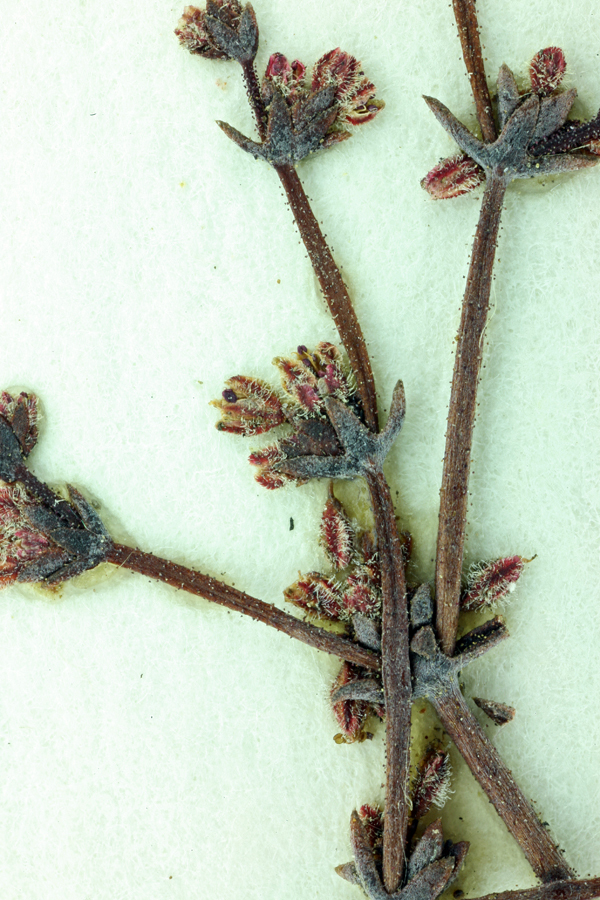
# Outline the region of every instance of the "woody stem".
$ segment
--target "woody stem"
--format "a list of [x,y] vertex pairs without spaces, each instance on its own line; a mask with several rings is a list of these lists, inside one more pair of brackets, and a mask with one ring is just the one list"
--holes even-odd
[[339,635],[328,632],[296,618],[273,606],[225,584],[218,580],[185,567],[134,548],[115,543],[106,556],[106,561],[121,568],[125,568],[211,601],[262,622],[308,645],[363,667],[378,669],[380,664],[379,655]]
[[457,630],[466,524],[471,449],[476,409],[476,398],[482,355],[482,341],[488,313],[492,274],[500,219],[506,184],[502,178],[493,175],[488,178],[475,237],[460,321],[448,416],[440,504],[435,580],[437,634],[444,651],[449,657],[453,654]]
[[383,844],[383,875],[385,888],[390,894],[397,890],[402,880],[409,812],[407,805],[410,753],[411,674],[410,670],[406,586],[402,552],[389,488],[382,473],[365,475],[373,510],[382,577],[383,608],[382,613],[382,670],[386,712],[386,791]]

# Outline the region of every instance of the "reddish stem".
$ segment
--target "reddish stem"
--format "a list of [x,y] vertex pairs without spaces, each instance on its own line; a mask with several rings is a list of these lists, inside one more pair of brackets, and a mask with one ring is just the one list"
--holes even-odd
[[436,608],[436,623],[439,640],[447,655],[453,655],[457,631],[467,511],[471,448],[476,409],[476,395],[482,356],[482,341],[488,313],[492,273],[502,206],[506,187],[505,181],[492,175],[487,182],[475,238],[461,316],[449,408],[441,492],[435,578]]
[[374,380],[366,344],[347,289],[311,208],[304,189],[293,165],[275,166],[285,191],[298,228],[342,342],[348,355],[349,361],[357,383],[357,390],[368,426],[374,431],[378,432],[377,401]]
[[[378,431],[378,421],[376,391],[370,361],[361,328],[346,287],[312,210],[301,182],[293,165],[275,166],[285,191],[299,231],[344,347],[357,383],[357,390],[368,426],[374,431]],[[264,141],[266,137],[266,114],[253,62],[241,64],[248,97],[255,119],[260,138]]]
[[264,623],[308,645],[363,667],[378,669],[380,665],[380,655],[342,637],[298,619],[271,605],[250,596],[211,577],[137,549],[116,543],[108,553],[106,561],[120,567],[125,568],[212,601]]
[[402,880],[409,813],[407,804],[410,756],[411,703],[412,691],[409,652],[407,600],[403,557],[389,488],[383,474],[366,475],[373,510],[382,577],[383,609],[382,626],[382,670],[386,712],[386,791],[383,844],[383,877],[386,890],[391,893],[397,890]]
[[535,811],[514,780],[511,773],[469,709],[457,685],[431,700],[446,731],[455,744],[473,774],[505,823],[509,831],[521,848],[537,876],[544,882],[573,878],[573,874],[551,836],[539,819]]
[[497,138],[497,132],[493,114],[491,101],[486,79],[475,6],[475,0],[453,0],[453,8],[456,21],[464,59],[475,102],[478,120],[480,125],[484,141],[492,143]]

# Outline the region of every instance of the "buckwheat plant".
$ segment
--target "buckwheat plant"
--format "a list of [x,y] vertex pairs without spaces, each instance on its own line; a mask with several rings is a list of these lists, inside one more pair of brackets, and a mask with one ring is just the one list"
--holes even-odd
[[[54,122],[33,167],[15,157],[7,176],[41,203],[43,230],[27,242],[16,206],[9,285],[17,297],[0,398],[0,583],[6,603],[4,621],[6,863],[4,897],[307,897],[433,900],[440,896],[549,900],[600,897],[597,850],[597,564],[597,315],[593,301],[600,136],[591,5],[588,25],[546,20],[541,4],[511,19],[468,0],[434,10],[305,6],[301,17],[281,2],[266,8],[225,0],[180,10],[170,23],[157,0],[138,28],[139,11],[108,6],[62,31],[51,23],[36,49],[60,84],[64,57],[85,75],[61,132]],[[33,115],[12,127],[28,148],[41,127]],[[41,238],[58,230],[49,256]],[[131,264],[129,244],[144,252]]]

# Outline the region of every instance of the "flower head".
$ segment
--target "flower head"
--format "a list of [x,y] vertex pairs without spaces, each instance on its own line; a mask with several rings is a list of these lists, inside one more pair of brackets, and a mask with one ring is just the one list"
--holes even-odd
[[263,143],[254,142],[226,123],[218,123],[227,135],[245,151],[274,165],[283,165],[297,162],[310,154],[351,137],[346,125],[360,125],[373,119],[384,104],[375,97],[375,87],[364,75],[361,65],[353,56],[337,48],[324,55],[315,65],[309,80],[304,64],[297,60],[290,63],[282,53],[271,55],[261,86],[261,99],[267,111],[267,136]]
[[254,13],[250,4],[246,4],[243,8],[237,0],[208,0],[206,10],[191,6],[186,6],[175,33],[178,37],[182,46],[190,52],[211,59],[234,59],[241,62],[254,60],[258,44],[258,30]]
[[216,424],[219,430],[242,435],[258,435],[284,424],[291,426],[291,430],[276,443],[250,454],[250,463],[258,468],[257,482],[270,489],[278,488],[293,480],[302,481],[306,479],[289,475],[276,468],[285,461],[311,455],[333,455],[342,452],[335,432],[327,416],[326,401],[330,396],[349,404],[353,403],[353,388],[344,370],[340,353],[334,345],[322,341],[313,352],[303,345],[288,357],[277,357],[273,362],[280,372],[282,391],[278,392],[259,379],[239,375],[229,379],[220,399],[211,403],[221,411],[222,419]]

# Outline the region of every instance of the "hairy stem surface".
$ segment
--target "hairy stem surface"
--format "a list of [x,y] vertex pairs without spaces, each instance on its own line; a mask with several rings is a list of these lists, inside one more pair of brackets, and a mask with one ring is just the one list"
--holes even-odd
[[571,879],[573,874],[551,836],[539,819],[535,811],[513,778],[511,773],[469,709],[457,685],[453,689],[431,700],[446,731],[455,744],[474,776],[505,823],[510,833],[518,843],[537,876],[544,882]]
[[217,603],[232,610],[252,617],[304,643],[363,667],[378,669],[380,664],[379,654],[366,649],[342,636],[331,633],[298,619],[271,605],[250,596],[211,577],[137,549],[116,543],[108,554],[106,561],[170,585],[176,588]]
[[383,875],[385,887],[390,894],[396,891],[402,880],[409,813],[407,802],[410,756],[410,719],[412,691],[409,652],[407,600],[403,557],[389,488],[383,474],[366,475],[373,510],[382,577],[383,607],[382,626],[382,669],[386,711],[386,791],[383,844]]
[[357,390],[367,424],[375,433],[378,429],[377,402],[374,380],[369,357],[362,331],[345,284],[312,210],[301,182],[294,167],[287,165],[275,167],[285,191],[299,231],[344,347],[357,383]]
[[450,657],[454,651],[458,620],[467,509],[471,450],[476,408],[476,395],[482,357],[482,341],[488,313],[493,266],[502,206],[506,185],[502,179],[491,176],[487,182],[475,237],[460,321],[448,416],[440,505],[435,580],[437,633],[443,650]]
[[453,0],[453,9],[458,28],[462,51],[475,102],[478,120],[480,125],[484,141],[493,142],[496,138],[497,134],[489,91],[487,85],[475,5],[475,0]]

